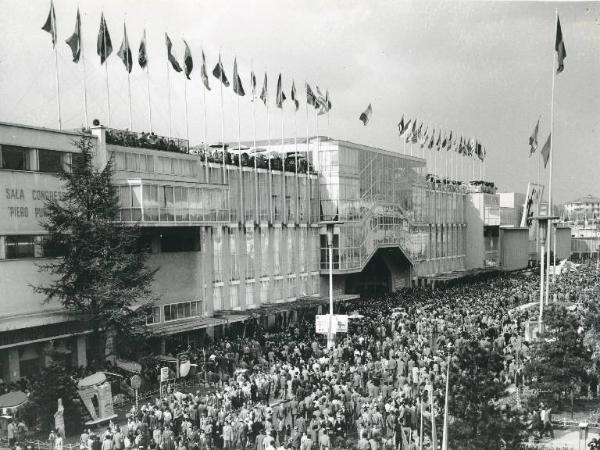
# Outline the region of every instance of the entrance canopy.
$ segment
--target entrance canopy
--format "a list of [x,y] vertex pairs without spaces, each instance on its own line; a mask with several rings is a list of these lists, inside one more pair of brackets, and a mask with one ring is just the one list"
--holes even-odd
[[21,391],[13,391],[8,393],[7,393],[0,396],[0,409],[14,409],[25,404],[28,400],[27,395]]

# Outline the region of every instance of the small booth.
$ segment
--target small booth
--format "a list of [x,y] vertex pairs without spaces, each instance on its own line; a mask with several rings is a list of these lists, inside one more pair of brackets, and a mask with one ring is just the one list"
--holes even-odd
[[16,416],[18,410],[28,402],[28,398],[26,394],[21,391],[14,391],[1,395],[0,396],[0,430],[4,436],[7,431],[8,424],[11,419]]

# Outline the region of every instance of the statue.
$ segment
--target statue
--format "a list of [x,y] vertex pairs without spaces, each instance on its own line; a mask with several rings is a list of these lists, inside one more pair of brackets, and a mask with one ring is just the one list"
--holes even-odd
[[54,415],[55,428],[58,434],[63,438],[65,437],[64,411],[61,397],[58,400],[58,406],[57,410]]

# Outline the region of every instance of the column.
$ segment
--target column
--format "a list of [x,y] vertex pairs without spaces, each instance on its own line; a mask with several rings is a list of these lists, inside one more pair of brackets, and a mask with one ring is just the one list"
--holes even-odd
[[8,381],[17,381],[20,377],[20,361],[19,352],[18,348],[10,348],[8,351],[8,366],[9,374]]
[[76,337],[76,361],[77,367],[87,367],[87,358],[86,335],[80,335]]

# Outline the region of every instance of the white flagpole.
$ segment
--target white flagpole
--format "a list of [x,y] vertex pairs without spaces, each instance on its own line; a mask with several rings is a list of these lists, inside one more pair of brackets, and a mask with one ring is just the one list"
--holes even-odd
[[[270,138],[270,124],[269,103],[268,88],[267,90],[266,99],[267,99],[266,103],[267,125],[267,146],[269,150],[267,157],[268,165],[268,176],[269,184],[268,182],[269,192],[269,221],[273,224],[273,208],[272,179],[271,155]],[[265,70],[265,74],[268,72]]]
[[186,138],[189,143],[189,126],[188,105],[187,84],[187,77],[183,76],[184,82],[184,92],[185,114],[186,134]]
[[226,182],[226,157],[225,153],[224,130],[224,110],[223,87],[223,72],[224,70],[221,59],[221,50],[219,53],[220,75],[220,92],[221,114],[221,132],[222,154],[223,176],[223,184],[227,183]]
[[146,70],[147,92],[148,108],[149,118],[149,128],[151,133],[153,133],[152,117],[151,108],[151,96],[150,83],[149,66],[149,62],[147,62],[146,65]]
[[[552,216],[552,186],[553,164],[553,144],[555,139],[553,126],[554,124],[554,103],[555,81],[556,70],[555,69],[555,63],[556,59],[554,55],[554,50],[553,48],[552,69],[552,80],[551,103],[550,134],[550,144],[549,167],[548,186],[549,184],[548,199],[548,207],[547,212],[548,216]],[[548,244],[547,248],[548,250],[546,278],[546,286],[545,299],[547,305],[549,298],[550,262],[550,252],[549,252],[552,235],[552,221],[548,222],[547,240]],[[555,21],[557,27],[558,25],[558,8],[555,11]]]
[[[297,131],[297,111],[296,102],[298,101],[297,96],[297,92],[295,92],[295,99],[293,99],[294,107],[294,156],[296,188],[295,195],[295,222],[300,223],[299,213],[300,211],[299,201],[300,195],[299,196],[300,185],[298,175],[298,154]],[[293,83],[294,89],[295,87],[295,83]]]
[[[234,93],[237,97],[237,123],[238,157],[239,183],[240,207],[239,209],[240,213],[240,217],[238,222],[245,223],[243,195],[244,191],[243,182],[242,159],[241,144],[241,128],[240,105],[240,95]],[[237,78],[231,81],[237,84]],[[235,75],[238,76],[237,72]]]
[[[83,74],[83,97],[84,115],[84,119],[86,128],[90,127],[89,126],[88,114],[87,99],[87,94],[86,71],[86,67],[84,49],[81,40],[82,38],[80,34],[79,40],[80,38],[80,47],[82,64]],[[80,24],[80,30],[84,27]],[[81,16],[80,16],[80,20],[82,23]]]
[[[57,104],[58,122],[59,130],[62,130],[62,116],[61,112],[60,91],[59,73],[58,56],[56,44],[53,42],[54,51],[55,59],[55,69],[56,91],[56,98]],[[56,31],[55,15],[51,11],[51,16],[52,26],[51,29]]]
[[129,109],[129,130],[131,131],[133,130],[132,121],[132,110],[131,91],[131,85],[130,80],[131,76],[128,70],[127,80],[128,78],[128,89]]
[[254,164],[255,192],[255,222],[258,224],[260,220],[259,217],[259,205],[258,182],[257,162],[256,141],[256,116],[255,112],[256,94],[256,76],[253,71],[253,62],[251,59],[251,73],[254,79],[251,78],[252,112],[253,138],[253,154]]
[[[207,184],[209,181],[209,168],[207,148],[207,116],[206,93],[206,86],[203,79],[202,75],[201,77],[203,96],[203,114],[204,118],[203,129],[203,145],[204,151],[205,173],[205,177]],[[203,69],[206,70],[203,49],[202,47],[203,63]]]
[[[307,96],[305,105],[306,117],[306,150],[307,170],[306,183],[307,187],[306,191],[307,191],[307,217],[308,219],[307,221],[310,225],[311,221],[311,215],[310,192],[310,186],[311,182],[309,174],[310,174],[310,166],[311,156],[309,138],[310,140],[309,131],[309,109],[308,98]],[[307,91],[308,87],[306,80],[305,81],[305,91]]]
[[442,450],[448,450],[448,425],[449,403],[449,378],[451,359],[451,355],[449,355],[447,365],[447,374],[445,394],[444,419],[443,427],[443,431]]
[[[105,69],[105,73],[107,93],[107,122],[109,128],[111,126],[110,103],[110,92],[109,85],[108,64],[108,56],[104,61]],[[104,19],[103,35],[104,51],[106,51],[106,22]]]
[[167,49],[166,68],[167,75],[168,93],[168,111],[169,133],[169,140],[172,136],[172,120],[171,115],[172,110],[170,84],[170,75],[169,64],[168,55],[168,51]]

